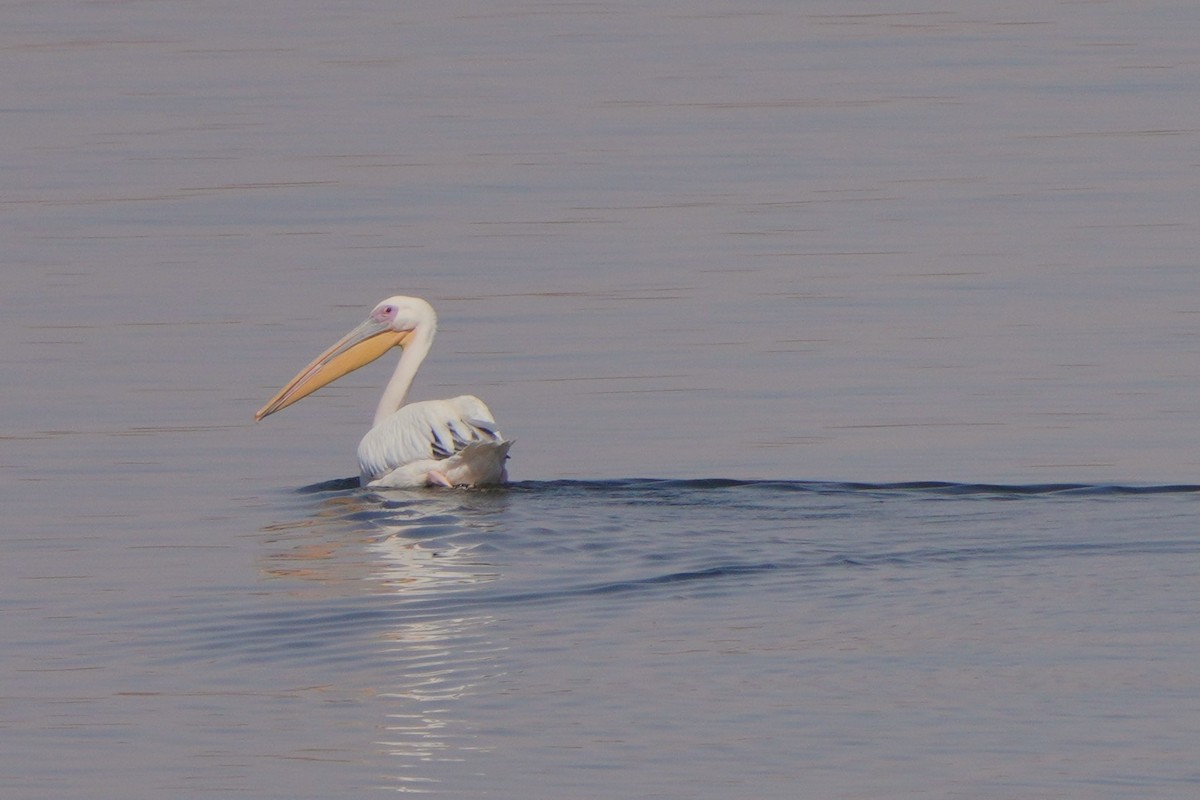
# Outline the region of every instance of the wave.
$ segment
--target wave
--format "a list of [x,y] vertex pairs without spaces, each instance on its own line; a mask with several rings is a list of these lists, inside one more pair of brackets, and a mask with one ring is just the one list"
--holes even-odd
[[[608,613],[658,597],[730,595],[805,584],[813,596],[863,586],[885,589],[882,582],[970,569],[1004,574],[1007,564],[1042,562],[1047,573],[1084,558],[1160,558],[1182,562],[1200,555],[1191,502],[1200,485],[1048,483],[1005,484],[922,481],[875,483],[802,480],[679,479],[645,478],[521,481],[488,490],[363,490],[354,477],[313,483],[280,497],[280,521],[260,530],[256,559],[263,582],[236,592],[205,593],[188,621],[175,613],[144,616],[166,650],[183,659],[216,658],[237,662],[279,659],[304,664],[395,660],[390,648],[395,642],[466,642],[484,648],[493,616],[506,617],[525,607],[559,606],[579,614]],[[243,599],[265,587],[281,589],[246,613]]]
[[[1020,484],[962,483],[942,481],[915,481],[879,483],[803,480],[704,478],[696,479],[644,478],[576,480],[571,479],[518,481],[502,486],[470,491],[528,493],[581,492],[621,493],[688,490],[701,491],[740,489],[819,494],[882,494],[1007,497],[1052,496],[1200,495],[1200,484],[1120,484],[1042,483]],[[360,488],[356,476],[327,480],[301,487],[294,491],[303,494],[356,491]],[[363,490],[371,494],[389,494],[396,491]],[[398,491],[412,494],[444,489]]]

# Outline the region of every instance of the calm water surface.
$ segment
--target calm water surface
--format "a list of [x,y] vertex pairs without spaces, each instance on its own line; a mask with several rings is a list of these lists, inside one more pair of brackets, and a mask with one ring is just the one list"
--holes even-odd
[[[1200,468],[1197,179],[1200,8],[1176,3],[697,3],[30,3],[9,5],[0,34],[4,255],[0,353],[5,399],[0,439],[0,736],[0,782],[11,797],[365,797],[396,790],[459,797],[1193,797],[1200,781],[1197,487]],[[415,389],[422,398],[473,390],[486,398],[517,443],[506,491],[367,495],[342,482],[390,365],[381,362],[256,427],[251,414],[302,365],[392,292],[426,295],[443,314],[439,339]]]

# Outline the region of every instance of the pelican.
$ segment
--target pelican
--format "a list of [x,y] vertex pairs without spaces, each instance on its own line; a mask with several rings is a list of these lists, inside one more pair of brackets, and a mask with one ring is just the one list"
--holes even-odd
[[373,361],[395,346],[403,349],[399,362],[380,399],[372,427],[357,446],[361,485],[374,488],[407,488],[427,486],[474,486],[504,483],[507,479],[505,465],[512,442],[503,438],[488,406],[473,395],[403,404],[412,382],[431,345],[438,325],[435,311],[427,301],[416,297],[393,296],[376,305],[366,320],[315,359],[255,414],[256,422],[292,404],[325,385]]

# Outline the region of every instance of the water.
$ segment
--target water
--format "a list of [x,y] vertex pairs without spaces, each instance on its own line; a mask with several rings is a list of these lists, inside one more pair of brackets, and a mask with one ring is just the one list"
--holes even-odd
[[[525,482],[497,491],[370,495],[334,484],[270,497],[271,525],[238,534],[232,520],[205,525],[227,533],[190,548],[136,543],[75,575],[31,574],[25,577],[60,588],[53,613],[10,643],[9,728],[6,784],[21,797],[64,796],[95,786],[141,795],[320,797],[382,788],[466,796],[602,796],[628,792],[648,797],[793,796],[799,786],[817,796],[1183,796],[1200,778],[1189,755],[1200,729],[1196,706],[1196,503],[1200,487],[853,485],[815,482],[626,480]],[[172,586],[162,588],[139,567],[168,572]]]
[[[401,790],[457,797],[1192,797],[1198,736],[1196,514],[1200,411],[1195,401],[1198,225],[1195,9],[1171,3],[688,3],[228,4],[10,4],[0,36],[4,257],[0,351],[5,400],[0,440],[0,726],[5,797],[360,797]],[[439,338],[414,390],[421,398],[478,392],[517,441],[506,491],[371,495],[343,482],[389,365],[378,363],[256,427],[253,410],[384,295],[426,295],[443,315]]]

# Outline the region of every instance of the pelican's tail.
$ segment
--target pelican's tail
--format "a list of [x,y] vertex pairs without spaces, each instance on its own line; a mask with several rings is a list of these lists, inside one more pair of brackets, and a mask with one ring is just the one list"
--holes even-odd
[[497,439],[471,442],[449,458],[438,462],[437,468],[430,471],[426,481],[426,485],[461,486],[483,486],[503,484],[507,481],[506,464],[508,452],[514,441]]

